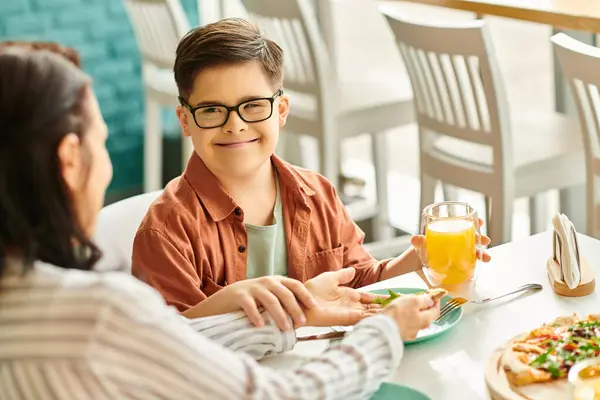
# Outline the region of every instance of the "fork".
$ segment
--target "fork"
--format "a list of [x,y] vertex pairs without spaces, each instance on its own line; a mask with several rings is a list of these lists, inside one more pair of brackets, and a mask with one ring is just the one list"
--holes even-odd
[[497,296],[488,298],[481,300],[470,300],[460,297],[456,297],[447,302],[440,310],[440,316],[434,322],[440,322],[446,318],[449,314],[458,309],[466,304],[477,304],[481,305],[515,294],[532,290],[540,290],[544,287],[539,284],[526,284],[510,292]]

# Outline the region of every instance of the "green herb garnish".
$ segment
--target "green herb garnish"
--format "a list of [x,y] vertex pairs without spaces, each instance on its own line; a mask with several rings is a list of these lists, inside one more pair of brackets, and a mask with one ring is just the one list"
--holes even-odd
[[401,296],[400,295],[400,294],[394,292],[390,289],[388,289],[388,292],[390,296],[386,299],[376,298],[374,301],[375,304],[379,304],[383,307],[387,306],[387,305],[395,299]]

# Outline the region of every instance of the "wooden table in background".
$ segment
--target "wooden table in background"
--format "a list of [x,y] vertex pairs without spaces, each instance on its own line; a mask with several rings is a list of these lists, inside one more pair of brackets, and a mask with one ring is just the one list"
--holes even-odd
[[471,12],[483,15],[489,15],[545,24],[558,28],[600,33],[600,1],[596,0],[399,0],[415,3],[442,7]]

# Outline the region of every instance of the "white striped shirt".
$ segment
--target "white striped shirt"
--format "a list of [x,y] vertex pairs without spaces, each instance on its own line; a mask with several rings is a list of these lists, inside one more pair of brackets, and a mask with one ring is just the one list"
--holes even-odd
[[188,321],[167,305],[158,292],[124,273],[100,273],[61,269],[47,264],[36,263],[34,270],[24,277],[6,276],[0,284],[0,400],[105,399],[153,400],[158,399],[349,399],[368,398],[378,387],[380,383],[399,363],[403,350],[396,325],[390,318],[382,315],[364,320],[344,340],[333,345],[319,357],[313,358],[294,370],[275,371],[259,365],[256,360],[268,354],[283,352],[292,348],[296,341],[295,334],[278,330],[267,312],[262,313],[269,322],[264,328],[253,327],[242,312]]

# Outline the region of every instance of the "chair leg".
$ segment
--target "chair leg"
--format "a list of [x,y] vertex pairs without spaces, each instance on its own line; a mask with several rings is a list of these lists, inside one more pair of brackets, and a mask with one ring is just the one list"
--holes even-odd
[[459,197],[459,192],[457,188],[447,184],[442,183],[442,189],[444,200],[445,201],[458,201]]
[[144,154],[144,191],[147,192],[158,190],[162,188],[162,139],[161,120],[160,107],[158,103],[146,95],[145,106],[145,131]]
[[530,233],[531,235],[542,232],[546,230],[546,226],[549,220],[549,213],[548,204],[547,193],[541,193],[534,196],[529,197],[529,206],[530,228]]
[[434,179],[424,174],[421,174],[420,187],[421,185],[420,192],[420,208],[421,212],[429,205],[434,203],[435,199],[435,192],[437,181]]
[[576,230],[581,233],[585,234],[587,230],[585,211],[585,185],[580,185],[578,186],[560,190],[560,211],[568,217],[574,225]]
[[342,190],[340,186],[340,181],[339,177],[341,168],[341,157],[340,152],[341,146],[340,142],[335,145],[327,146],[322,142],[318,145],[319,161],[319,172],[327,178],[331,182],[340,195]]
[[489,227],[491,216],[491,198],[488,196],[484,196],[485,209],[484,211],[485,215],[481,216],[478,217],[483,218],[487,228],[485,229],[489,229]]
[[498,194],[491,196],[488,201],[489,219],[487,232],[489,237],[491,238],[491,246],[494,246],[509,242],[511,240],[512,226],[512,221],[514,201],[513,196],[508,196],[500,190]]
[[387,135],[384,131],[376,134],[371,134],[372,142],[371,149],[375,175],[376,196],[377,200],[377,214],[374,219],[375,227],[374,232],[374,240],[378,241],[390,239],[394,236],[393,231],[389,219],[388,179],[388,165],[386,156],[387,148]]

